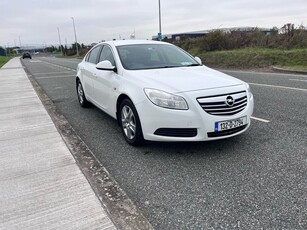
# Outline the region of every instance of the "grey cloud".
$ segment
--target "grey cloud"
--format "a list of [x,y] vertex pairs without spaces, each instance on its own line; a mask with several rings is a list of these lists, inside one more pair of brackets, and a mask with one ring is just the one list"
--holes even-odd
[[[71,16],[75,18],[78,40],[85,44],[99,41],[103,39],[126,38],[136,29],[136,37],[142,39],[150,38],[158,32],[158,0],[43,0],[29,0],[25,1],[15,0],[1,0],[0,5],[1,12],[0,17],[1,22],[0,31],[0,45],[12,44],[20,36],[23,44],[58,44],[57,26],[61,30],[62,44],[66,38],[70,45],[74,40]],[[204,0],[161,0],[162,12],[162,33],[171,33],[209,29],[221,27],[255,26],[266,27],[281,26],[286,23],[291,22],[297,25],[306,22],[307,5],[305,0],[294,0],[290,2],[286,0],[252,0],[218,0],[214,1]]]

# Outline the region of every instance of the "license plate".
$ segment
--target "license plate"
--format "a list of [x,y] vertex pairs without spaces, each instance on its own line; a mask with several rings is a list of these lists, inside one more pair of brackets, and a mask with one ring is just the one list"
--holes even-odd
[[231,129],[239,127],[247,124],[247,116],[231,120],[223,121],[219,122],[215,122],[215,132],[217,132]]

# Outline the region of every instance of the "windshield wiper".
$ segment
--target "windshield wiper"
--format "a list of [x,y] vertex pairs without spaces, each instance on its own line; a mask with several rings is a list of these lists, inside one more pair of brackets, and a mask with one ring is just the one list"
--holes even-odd
[[171,68],[182,67],[180,66],[169,66],[167,65],[165,66],[153,67],[149,69],[159,69],[162,68],[160,69],[165,68]]
[[200,66],[200,64],[191,64],[187,65],[184,65],[188,67],[193,66]]

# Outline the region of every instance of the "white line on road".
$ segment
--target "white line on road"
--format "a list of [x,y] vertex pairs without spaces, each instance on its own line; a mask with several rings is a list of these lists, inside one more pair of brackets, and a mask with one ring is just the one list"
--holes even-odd
[[279,73],[268,72],[264,72],[248,71],[233,70],[217,69],[222,72],[237,73],[243,73],[259,75],[263,75],[275,77],[283,76],[286,77],[293,76],[291,77],[296,76],[297,78],[297,76],[305,78],[307,77],[306,75],[293,73],[283,73],[279,72]]
[[283,86],[271,85],[261,84],[255,83],[251,83],[247,82],[249,83],[247,84],[260,86],[271,87],[276,88],[287,89],[294,90],[303,91],[307,91],[307,89],[298,88],[290,87]]
[[266,123],[269,123],[271,121],[264,119],[251,116],[251,120],[252,119]]
[[64,72],[41,72],[37,73],[33,72],[33,73],[35,76],[38,75],[45,75],[60,74],[71,74],[71,71],[66,71]]
[[76,76],[72,75],[67,75],[69,76],[65,75],[67,76],[53,76],[39,77],[34,78],[37,79],[43,79],[58,78],[72,78]]
[[297,79],[288,79],[291,81],[296,81],[307,82],[307,80]]
[[68,70],[75,72],[76,72],[76,70],[68,67],[63,66],[56,64],[46,61],[41,61],[44,63],[48,63],[46,64],[50,65],[60,68]]

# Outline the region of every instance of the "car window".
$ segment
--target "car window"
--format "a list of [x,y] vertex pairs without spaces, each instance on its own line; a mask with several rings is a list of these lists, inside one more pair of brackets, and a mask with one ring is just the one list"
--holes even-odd
[[98,63],[99,62],[106,60],[110,61],[113,67],[114,65],[115,67],[115,62],[114,57],[112,51],[110,47],[105,45],[104,47],[103,45],[103,48],[99,58],[99,59]]
[[142,45],[128,45],[118,46],[117,49],[122,63],[125,69],[132,70],[146,69],[163,68],[173,68],[178,67],[200,65],[191,56],[184,51],[175,46],[160,44],[162,45],[152,44]]
[[[181,63],[186,63],[187,61],[186,56],[184,55],[178,55],[178,50],[176,49],[168,49],[168,52],[165,52],[165,57],[170,63],[174,64],[178,63],[182,64]],[[189,60],[188,62],[190,62]],[[184,65],[186,64],[183,64]]]
[[99,52],[101,48],[101,46],[97,46],[99,47],[94,48],[90,53],[88,58],[87,59],[88,62],[95,64],[97,64],[97,59]]

